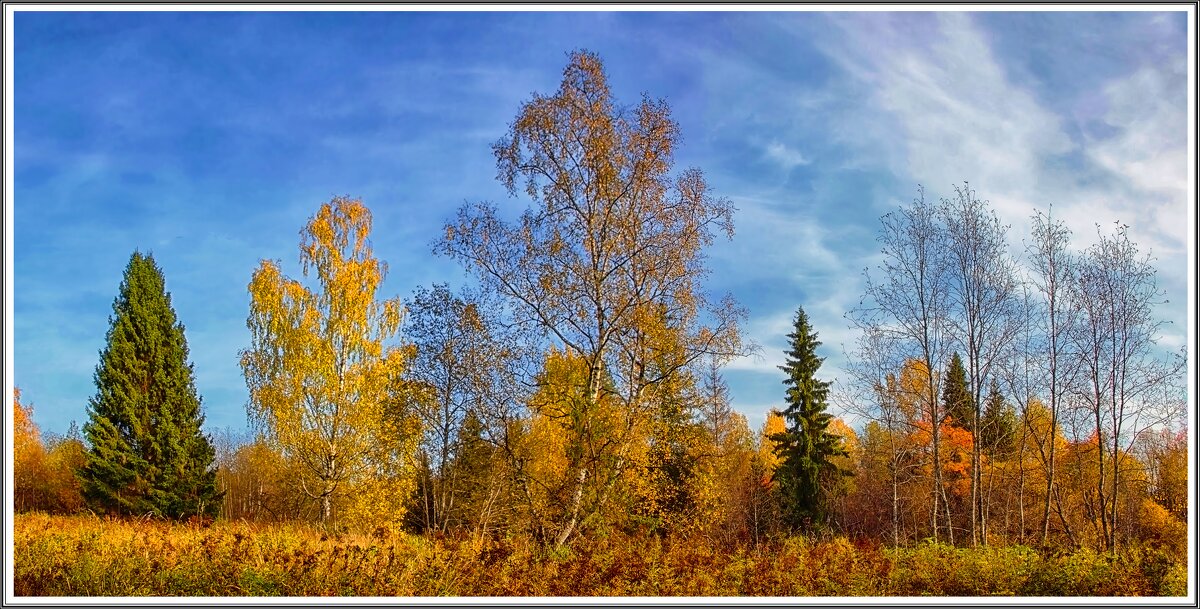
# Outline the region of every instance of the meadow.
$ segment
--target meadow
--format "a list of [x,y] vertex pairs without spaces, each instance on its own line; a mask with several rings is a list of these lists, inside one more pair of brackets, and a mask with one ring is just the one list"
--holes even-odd
[[1024,546],[963,548],[931,543],[895,548],[838,537],[816,540],[793,535],[754,545],[726,547],[701,537],[685,539],[614,532],[581,539],[561,552],[546,548],[524,537],[421,536],[378,529],[372,534],[330,534],[304,524],[269,524],[220,520],[209,523],[181,523],[153,520],[115,520],[86,515],[64,516],[30,513],[14,515],[14,589],[21,596],[631,596],[1186,596],[1187,564],[1151,547],[1130,548],[1113,555],[1087,550],[1041,552]]

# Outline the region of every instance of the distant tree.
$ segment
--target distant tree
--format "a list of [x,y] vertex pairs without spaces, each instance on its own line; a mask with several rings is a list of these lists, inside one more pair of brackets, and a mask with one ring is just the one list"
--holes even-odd
[[979,427],[977,442],[981,445],[981,450],[991,457],[1006,453],[1014,447],[1018,422],[1015,411],[1006,401],[1000,390],[999,383],[993,380],[990,386],[978,427]]
[[967,384],[966,373],[961,359],[958,353],[954,353],[951,358],[942,390],[942,402],[945,413],[952,419],[954,424],[963,429],[972,430],[974,414],[974,403]]
[[89,420],[83,429],[90,446],[81,475],[83,494],[94,509],[108,513],[135,515],[150,514],[178,519],[191,515],[215,515],[220,509],[220,494],[216,487],[213,448],[201,428],[204,420],[182,324],[177,321],[162,273],[151,256],[133,252],[113,307],[110,326],[95,374],[97,392],[88,404]]
[[981,521],[987,522],[991,516],[993,499],[997,492],[996,484],[998,476],[995,470],[1013,457],[1018,445],[1018,428],[1020,424],[1015,409],[1009,405],[1000,391],[999,382],[993,378],[978,425],[978,434],[974,440],[982,457],[982,462],[988,466],[979,478],[980,513]]
[[421,529],[445,529],[449,526],[455,503],[465,491],[466,477],[471,473],[461,468],[452,468],[451,464],[458,460],[464,426],[468,418],[473,418],[475,428],[470,434],[485,442],[487,415],[496,409],[488,408],[502,390],[495,385],[504,377],[502,367],[511,363],[514,350],[498,341],[487,318],[488,307],[474,294],[455,295],[444,283],[428,289],[419,286],[407,304],[407,313],[403,330],[406,339],[415,346],[415,354],[406,371],[406,377],[421,388],[421,399],[415,401],[424,432],[419,457],[423,471],[419,481]]
[[1148,435],[1145,448],[1150,481],[1150,497],[1181,522],[1186,522],[1189,509],[1188,502],[1188,474],[1187,434],[1186,429],[1175,431],[1165,429]]
[[507,524],[511,496],[510,473],[506,470],[502,452],[495,444],[486,437],[488,433],[480,416],[472,410],[466,413],[456,439],[453,460],[447,468],[454,482],[454,500],[449,509],[448,522],[485,534]]
[[854,492],[857,474],[857,464],[860,451],[857,433],[841,418],[833,417],[826,428],[829,433],[839,437],[841,446],[845,454],[831,458],[832,467],[827,468],[822,472],[821,487],[826,497],[829,520],[832,526],[842,532],[847,531],[847,523],[852,519],[848,513],[849,508],[848,497]]
[[46,439],[47,453],[47,470],[45,498],[45,509],[51,512],[69,514],[79,512],[84,506],[80,480],[76,473],[86,464],[86,449],[77,423],[72,421],[66,434],[62,436],[52,434]]
[[23,511],[40,507],[42,503],[43,482],[46,475],[46,451],[38,428],[32,419],[32,407],[21,402],[21,393],[19,388],[14,388],[13,403],[14,429],[13,444],[13,477],[14,511]]
[[766,537],[779,533],[782,529],[781,497],[778,483],[774,481],[774,474],[781,463],[772,438],[786,431],[786,421],[778,409],[771,409],[757,435],[753,453],[750,458],[739,501],[748,536],[757,545]]
[[811,327],[803,308],[799,308],[794,319],[793,332],[789,334],[790,344],[785,365],[778,367],[788,375],[784,382],[787,387],[786,401],[788,405],[783,414],[787,422],[786,430],[771,437],[781,461],[773,476],[780,485],[785,516],[791,526],[810,530],[822,527],[827,517],[826,496],[822,488],[822,482],[843,471],[834,463],[833,458],[847,456],[841,437],[827,430],[832,416],[826,412],[829,382],[818,380],[816,375],[824,358],[816,356],[817,334]]
[[679,532],[685,535],[697,529],[704,501],[699,487],[706,482],[705,474],[711,464],[704,453],[707,446],[704,425],[698,421],[696,388],[691,374],[679,372],[666,381],[658,384],[649,392],[648,399],[654,406],[649,435],[649,447],[646,466],[647,492],[645,501],[641,502],[644,511],[661,525],[664,532]]
[[316,274],[316,290],[283,275],[277,263],[263,259],[249,283],[251,347],[241,352],[241,363],[250,395],[247,412],[268,440],[300,472],[295,481],[307,496],[320,504],[320,522],[331,525],[335,503],[343,507],[346,522],[364,526],[397,524],[403,517],[404,499],[413,488],[412,455],[420,433],[410,410],[408,387],[402,377],[411,350],[391,342],[400,329],[403,308],[399,297],[377,302],[375,294],[386,273],[386,265],[374,257],[368,239],[371,228],[371,213],[359,200],[337,197],[322,206],[301,232],[300,256],[304,275]]

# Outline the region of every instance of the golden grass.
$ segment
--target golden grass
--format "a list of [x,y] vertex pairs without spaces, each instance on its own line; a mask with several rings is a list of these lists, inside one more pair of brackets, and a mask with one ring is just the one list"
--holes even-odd
[[969,549],[927,544],[911,548],[886,548],[839,538],[817,542],[795,537],[753,547],[718,548],[702,539],[666,539],[615,534],[577,541],[568,552],[550,552],[523,538],[434,539],[379,530],[373,535],[327,535],[304,525],[217,521],[212,526],[19,513],[14,522],[15,593],[20,596],[805,596],[1165,595],[1186,595],[1186,560],[1174,560],[1152,550],[1134,550],[1112,558],[1084,550],[1047,556],[1019,546]]

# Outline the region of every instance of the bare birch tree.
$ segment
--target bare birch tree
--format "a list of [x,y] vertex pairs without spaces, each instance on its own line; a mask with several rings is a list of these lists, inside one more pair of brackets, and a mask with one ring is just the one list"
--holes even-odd
[[965,421],[974,438],[971,460],[971,544],[986,543],[987,528],[986,511],[983,506],[981,421],[987,388],[991,380],[998,380],[1003,358],[1011,355],[1010,348],[1020,328],[1022,311],[1015,263],[1007,251],[1007,228],[965,182],[962,187],[956,186],[954,197],[941,200],[939,211],[946,230],[947,276],[948,299],[952,313],[949,317],[952,336],[965,356],[967,383],[973,406],[969,421]]
[[1181,400],[1170,393],[1176,387],[1185,363],[1183,355],[1164,357],[1156,344],[1165,322],[1155,319],[1154,308],[1164,298],[1148,255],[1140,255],[1136,245],[1129,239],[1127,226],[1118,224],[1112,235],[1100,234],[1099,241],[1086,251],[1079,267],[1074,296],[1080,317],[1074,338],[1078,349],[1081,372],[1077,396],[1094,429],[1097,445],[1096,457],[1098,521],[1105,548],[1114,552],[1118,544],[1117,527],[1121,472],[1121,455],[1144,429],[1170,422]]
[[919,188],[917,196],[910,205],[882,216],[878,239],[883,257],[876,276],[866,271],[866,291],[861,304],[849,314],[853,324],[866,333],[879,336],[879,346],[904,354],[892,359],[899,361],[909,358],[920,360],[925,377],[922,387],[928,393],[919,400],[931,429],[932,473],[930,524],[934,540],[939,536],[939,510],[944,518],[948,538],[953,544],[953,529],[950,505],[943,485],[940,459],[941,425],[945,417],[939,397],[940,380],[937,370],[941,369],[950,345],[950,295],[947,282],[949,272],[945,234],[939,225],[937,209],[925,201],[924,188]]

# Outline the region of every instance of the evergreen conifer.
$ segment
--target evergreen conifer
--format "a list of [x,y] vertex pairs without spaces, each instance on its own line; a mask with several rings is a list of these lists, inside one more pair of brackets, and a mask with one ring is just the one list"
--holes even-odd
[[162,273],[151,256],[134,251],[126,268],[94,378],[97,390],[88,407],[89,419],[83,430],[90,446],[79,474],[85,498],[93,509],[104,513],[182,518],[192,515],[215,515],[221,506],[213,463],[215,451],[201,429],[204,418],[195,385],[182,323],[178,323]]
[[786,365],[778,367],[788,375],[783,382],[787,387],[787,407],[783,412],[787,425],[786,431],[771,436],[781,461],[774,474],[782,495],[785,518],[792,527],[814,531],[822,526],[826,517],[825,499],[821,486],[822,480],[847,474],[830,461],[833,456],[846,456],[841,437],[826,430],[832,416],[826,412],[829,382],[818,380],[815,375],[823,361],[814,351],[820,344],[801,307],[795,315],[793,332],[789,334],[790,347],[786,352]]
[[975,416],[974,402],[968,387],[965,369],[961,358],[956,351],[952,356],[947,372],[946,381],[943,386],[942,397],[942,411],[950,417],[953,425],[965,430],[973,431],[973,420]]

